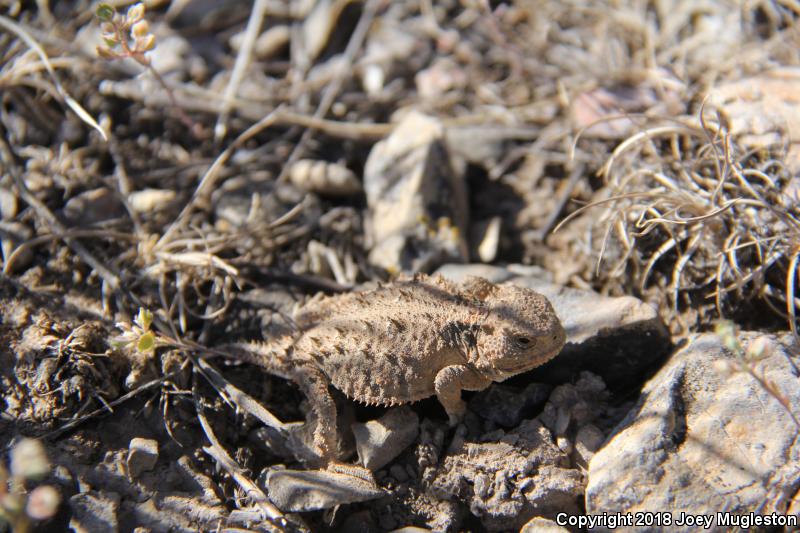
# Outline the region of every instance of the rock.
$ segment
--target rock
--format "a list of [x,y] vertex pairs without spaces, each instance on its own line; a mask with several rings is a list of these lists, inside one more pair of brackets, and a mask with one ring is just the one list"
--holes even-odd
[[596,87],[581,93],[571,100],[570,113],[574,127],[589,137],[608,139],[621,140],[637,132],[637,124],[630,117],[639,113],[657,115],[681,114],[686,112],[683,95],[686,88],[679,80],[663,70],[658,73],[671,81],[664,84],[665,90],[656,89],[650,83],[634,84],[625,83],[611,87]]
[[63,209],[63,215],[67,222],[73,225],[86,226],[125,216],[126,212],[122,203],[112,190],[106,188],[98,188],[85,191],[69,199]]
[[177,196],[175,191],[167,189],[153,189],[149,188],[133,192],[128,195],[128,201],[132,209],[138,213],[150,213],[164,209],[174,202]]
[[605,297],[594,292],[563,287],[551,283],[546,273],[541,268],[513,265],[504,268],[486,265],[444,265],[436,271],[457,282],[471,275],[484,277],[494,282],[506,281],[534,289],[547,297],[551,302],[567,333],[567,344],[559,355],[530,374],[533,380],[556,384],[568,382],[581,371],[587,370],[600,376],[611,390],[629,389],[642,381],[665,358],[672,346],[668,331],[652,306],[632,297]]
[[[499,283],[509,281],[516,277],[515,273],[510,269],[492,265],[478,264],[446,264],[437,269],[436,273],[440,274],[446,278],[458,282],[462,281],[471,276],[476,276],[485,278],[494,283]],[[521,267],[527,270],[527,274],[534,276],[539,276],[543,279],[547,279],[548,274],[543,270],[537,267]]]
[[346,467],[347,472],[326,470],[308,470],[304,471],[275,468],[269,470],[266,480],[269,496],[273,503],[283,512],[304,512],[330,508],[344,504],[366,501],[384,496],[385,492],[370,478],[369,472],[358,467]]
[[363,65],[361,73],[361,80],[362,86],[369,96],[379,96],[384,87],[385,79],[385,73],[381,66],[374,64],[368,63]]
[[532,141],[540,137],[542,131],[535,127],[507,125],[489,122],[482,124],[461,124],[448,126],[445,137],[452,154],[455,168],[462,168],[469,164],[483,167],[491,175],[514,148],[517,141]]
[[447,261],[464,261],[469,256],[464,236],[468,230],[468,206],[466,186],[463,176],[454,171],[445,139],[445,130],[440,121],[413,111],[407,114],[388,137],[374,146],[369,155],[364,168],[364,184],[370,216],[368,235],[371,250],[369,258],[372,263],[389,271],[427,271]]
[[362,193],[362,184],[353,172],[344,165],[319,160],[301,159],[294,163],[288,171],[289,180],[300,190],[332,196],[346,196]]
[[585,469],[594,454],[598,450],[599,450],[605,439],[605,434],[599,428],[592,424],[588,424],[579,428],[575,440],[575,445],[576,463]]
[[48,481],[57,486],[62,497],[62,499],[67,499],[78,492],[78,486],[77,481],[70,469],[62,465],[55,465],[51,476]]
[[386,82],[391,80],[401,73],[414,72],[426,62],[431,44],[421,37],[424,31],[417,32],[408,25],[410,21],[398,12],[403,10],[403,6],[395,5],[388,5],[381,17],[381,23],[372,27],[368,35],[364,53],[359,60],[359,67],[354,71],[360,76],[362,85],[367,93],[373,97],[379,95],[384,89]]
[[100,492],[91,491],[74,495],[70,498],[69,503],[72,514],[69,525],[75,533],[114,532],[119,531],[118,516],[120,497],[117,493],[108,491]]
[[786,160],[791,174],[796,174],[800,169],[797,165],[800,119],[800,102],[797,97],[797,93],[800,88],[800,68],[778,68],[760,72],[753,77],[737,78],[733,81],[714,85],[707,95],[708,104],[723,116],[731,134],[743,147],[750,149],[762,149],[767,146],[785,143],[787,152]]
[[540,421],[557,437],[572,436],[582,427],[604,416],[608,409],[609,394],[601,378],[589,372],[583,372],[578,380],[574,383],[569,383],[556,387],[551,394],[539,417]]
[[24,224],[17,222],[0,221],[0,248],[3,258],[3,268],[8,273],[13,273],[21,271],[27,268],[33,260],[33,249],[29,247],[24,248],[15,254],[19,246],[23,243],[32,238],[33,232]]
[[290,39],[290,27],[287,25],[277,25],[265,31],[258,37],[254,46],[254,52],[258,58],[265,58],[273,56],[288,44]]
[[569,533],[569,530],[559,525],[554,521],[541,517],[536,517],[525,524],[520,531],[520,533]]
[[175,471],[181,482],[195,488],[192,496],[196,506],[199,501],[205,504],[216,504],[220,503],[220,497],[217,492],[218,486],[215,481],[204,472],[201,472],[199,468],[188,455],[182,455],[175,463]]
[[470,409],[485,419],[490,420],[500,426],[508,428],[517,426],[523,418],[531,418],[536,414],[536,409],[543,405],[552,389],[549,385],[532,383],[523,390],[505,385],[495,384],[487,389],[475,395],[469,405]]
[[313,4],[313,7],[304,19],[299,37],[301,39],[300,54],[302,64],[310,64],[320,54],[327,44],[331,34],[338,26],[337,22],[342,10],[342,4],[333,0],[322,0]]
[[537,420],[528,420],[496,442],[482,442],[489,439],[485,436],[478,442],[462,442],[444,457],[431,483],[430,490],[437,498],[456,499],[469,503],[471,513],[480,518],[488,530],[516,530],[537,514],[547,514],[555,511],[574,513],[579,511],[578,502],[583,492],[583,482],[581,472],[564,467],[569,463],[567,456],[555,446],[548,430]]
[[[710,333],[692,337],[645,386],[640,399],[605,446],[595,454],[589,465],[585,508],[588,514],[677,509],[687,513],[715,516],[718,510],[733,513],[785,514],[791,498],[767,498],[770,487],[785,484],[788,472],[780,472],[785,465],[797,465],[800,455],[796,444],[797,430],[788,411],[747,372],[730,372],[737,359],[726,350],[718,337]],[[790,335],[775,337],[742,332],[738,340],[744,345],[755,342],[771,345],[754,364],[758,374],[768,379],[786,400],[788,409],[795,413],[800,412],[800,391],[790,358],[796,358],[797,347]],[[696,527],[673,527],[670,531],[691,531]],[[727,528],[717,522],[719,530]],[[631,529],[642,531],[653,528]]]
[[356,448],[361,464],[373,471],[380,469],[391,461],[410,445],[414,442],[419,432],[419,420],[417,414],[407,406],[392,408],[379,419],[362,424],[352,424],[352,430],[356,440]]
[[141,473],[152,470],[157,462],[159,455],[158,442],[152,439],[138,438],[134,438],[130,440],[127,458],[127,463],[128,473],[131,478],[138,478]]
[[10,221],[17,215],[18,209],[18,198],[9,187],[0,186],[0,218],[4,221]]
[[[199,501],[195,494],[187,493],[161,493],[134,505],[127,499],[123,500],[121,512],[121,520],[125,531],[129,531],[131,521],[156,533],[165,532],[175,532],[188,533],[192,532],[214,530],[219,521],[221,516],[227,516],[226,525],[235,532],[237,524],[244,528],[248,522],[236,524],[235,520],[239,517],[220,504],[212,505],[204,501]],[[252,517],[249,523],[253,522]]]
[[501,217],[495,216],[473,229],[473,234],[476,232],[481,236],[476,240],[477,244],[475,251],[475,255],[484,263],[491,263],[496,257],[499,249],[501,232],[502,221]]
[[781,142],[788,141],[783,162],[791,175],[796,176],[800,170],[800,138],[797,131],[797,126],[800,121],[800,108],[796,96],[796,89],[800,81],[800,69],[785,68],[759,74],[756,78],[744,79],[724,85],[710,92],[710,98],[716,100],[717,107],[730,122],[732,132],[738,142],[747,147],[755,149],[770,145],[777,139]]

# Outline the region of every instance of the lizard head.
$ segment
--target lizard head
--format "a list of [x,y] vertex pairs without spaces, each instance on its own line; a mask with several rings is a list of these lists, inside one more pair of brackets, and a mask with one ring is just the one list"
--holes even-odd
[[501,381],[512,376],[532,369],[546,362],[558,354],[565,343],[566,337],[565,332],[550,302],[542,295],[528,288],[511,285],[493,285],[492,289],[485,293],[482,299],[487,308],[488,313],[477,334],[476,343],[477,349],[472,363],[481,374],[495,381]]

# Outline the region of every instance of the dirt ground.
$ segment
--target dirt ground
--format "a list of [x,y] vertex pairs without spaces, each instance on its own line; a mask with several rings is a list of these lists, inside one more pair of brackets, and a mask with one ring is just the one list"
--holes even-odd
[[[391,530],[407,526],[439,530],[517,529],[525,523],[494,521],[454,483],[476,488],[496,465],[488,463],[458,482],[426,474],[426,463],[471,456],[469,437],[503,433],[481,454],[517,468],[539,440],[540,427],[516,421],[510,430],[469,418],[461,435],[448,428],[444,411],[434,398],[412,405],[420,436],[375,478],[390,496],[298,514],[276,510],[265,496],[265,475],[276,464],[304,468],[282,437],[258,418],[264,408],[284,422],[305,420],[305,398],[293,384],[212,351],[229,341],[269,339],[291,330],[293,308],[319,293],[336,294],[413,271],[432,272],[444,263],[535,264],[556,284],[611,296],[632,295],[654,305],[676,342],[690,332],[710,330],[720,317],[758,330],[794,329],[798,220],[800,45],[795,4],[777,1],[521,1],[258,1],[49,2],[0,4],[0,216],[3,269],[0,285],[1,441],[7,457],[23,436],[41,439],[52,467],[46,477],[20,479],[19,471],[4,472],[3,515],[18,530],[134,531]],[[404,205],[405,197],[381,196],[392,182],[417,171],[458,180],[446,194],[416,189],[398,219],[413,221],[402,229],[403,248],[396,256],[380,247],[388,238],[380,205]],[[427,152],[422,164],[375,148],[417,111],[441,134],[442,153]],[[610,431],[641,384],[638,380],[604,395],[602,430]],[[336,396],[343,419],[366,422],[387,412]],[[582,510],[580,476],[543,515]],[[58,502],[36,515],[31,489],[42,484],[58,488]],[[509,395],[533,394],[524,376],[510,383]],[[499,507],[490,512],[520,517],[529,511]]]

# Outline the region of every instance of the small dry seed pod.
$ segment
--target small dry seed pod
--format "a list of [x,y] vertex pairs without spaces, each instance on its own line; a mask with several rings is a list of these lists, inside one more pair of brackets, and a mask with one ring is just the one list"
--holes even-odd
[[305,191],[334,196],[344,196],[357,194],[363,192],[361,183],[353,172],[343,165],[317,160],[302,159],[293,164],[288,174],[291,183],[300,189]]

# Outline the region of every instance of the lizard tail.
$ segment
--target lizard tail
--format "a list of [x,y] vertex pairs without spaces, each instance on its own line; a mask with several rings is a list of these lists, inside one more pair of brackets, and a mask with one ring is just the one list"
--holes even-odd
[[247,342],[233,343],[220,346],[218,350],[225,352],[233,359],[252,364],[263,368],[269,373],[285,379],[293,379],[288,371],[292,366],[290,353],[295,340],[288,336],[284,336],[268,342]]

